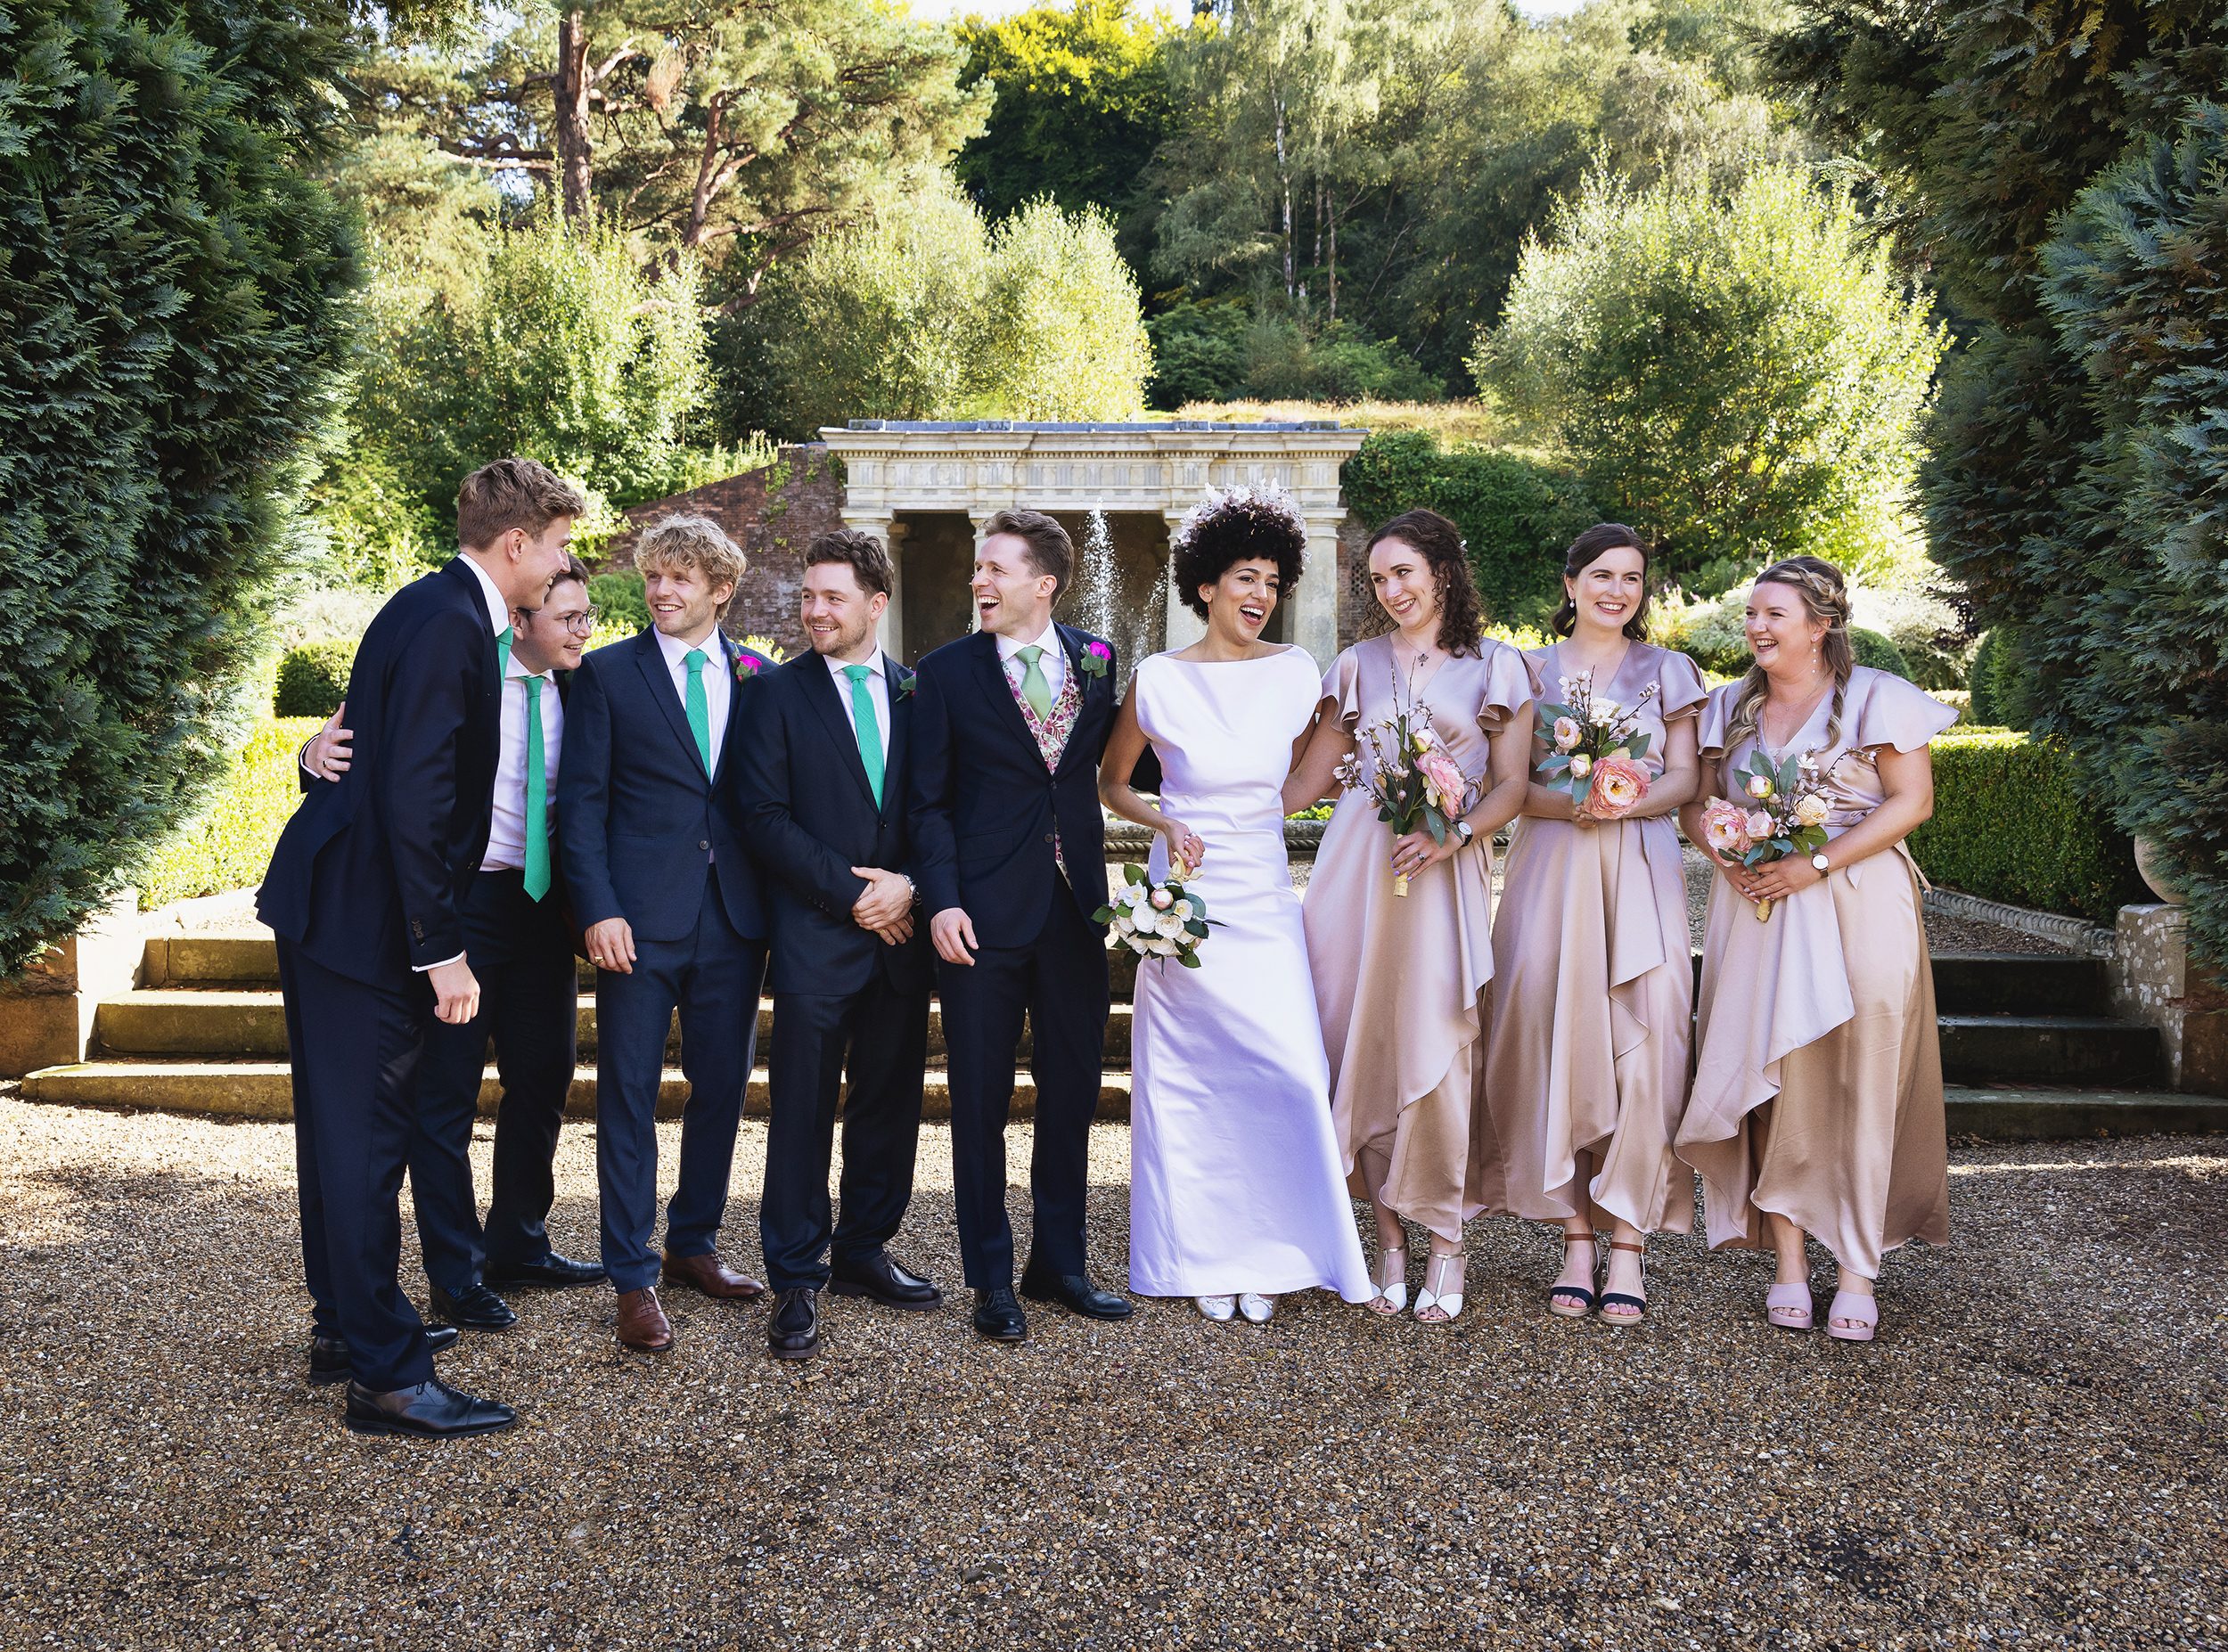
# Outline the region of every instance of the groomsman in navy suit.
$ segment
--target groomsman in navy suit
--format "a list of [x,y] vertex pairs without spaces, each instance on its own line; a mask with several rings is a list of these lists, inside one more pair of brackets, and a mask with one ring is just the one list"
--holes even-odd
[[463,914],[489,836],[500,730],[500,671],[513,607],[537,608],[564,561],[572,520],[586,508],[579,495],[538,463],[501,460],[467,478],[458,495],[459,557],[392,597],[365,633],[348,686],[355,759],[336,785],[312,788],[282,834],[258,895],[258,914],[275,934],[290,1041],[306,1278],[315,1310],[313,1358],[348,1363],[346,1422],[356,1431],[444,1436],[485,1432],[516,1421],[511,1408],[457,1393],[435,1378],[426,1329],[398,1286],[399,1188],[416,1127],[416,1072],[431,1021],[461,1026],[478,1015],[480,995]]
[[[559,785],[558,828],[564,875],[597,977],[597,1113],[603,1264],[618,1296],[618,1339],[629,1350],[662,1354],[675,1340],[655,1287],[689,1288],[720,1299],[753,1300],[766,1287],[724,1264],[717,1249],[746,1087],[752,1067],[768,934],[759,875],[739,835],[727,767],[736,760],[748,682],[773,662],[725,639],[718,619],[743,575],[743,553],[710,519],[687,514],[666,517],[644,532],[635,552],[653,625],[634,638],[587,654],[569,698],[566,754]],[[684,1111],[678,1186],[668,1209],[662,1259],[655,1247],[657,1143],[654,1121],[668,1031],[677,1006],[689,1096]]]
[[[892,563],[881,541],[845,529],[817,538],[807,550],[799,615],[814,651],[769,672],[757,686],[736,773],[744,835],[766,872],[773,928],[772,1114],[761,1214],[762,1250],[777,1298],[767,1337],[775,1358],[807,1359],[821,1347],[820,1291],[868,1297],[903,1310],[937,1309],[941,1292],[887,1254],[910,1200],[922,1108],[930,980],[925,937],[915,934],[904,788],[911,743],[912,675],[881,650],[877,635],[893,583]],[[838,1097],[841,1096],[844,1147],[840,1219],[832,1219],[828,1187]]]
[[[433,1313],[454,1327],[486,1331],[507,1329],[518,1316],[493,1288],[591,1286],[605,1277],[600,1265],[565,1258],[552,1248],[545,1223],[554,1200],[553,1160],[575,1065],[577,993],[570,926],[553,853],[553,781],[561,770],[566,691],[593,623],[586,566],[570,555],[539,609],[512,609],[490,838],[463,910],[469,951],[481,988],[480,1014],[463,1026],[434,1025],[419,1067],[419,1125],[409,1155],[409,1174]],[[495,1133],[492,1201],[483,1230],[473,1189],[470,1149],[486,1059],[491,1042],[501,1087]],[[335,781],[349,768],[352,741],[343,706],[304,749],[301,766],[312,781]],[[313,1362],[312,1381],[345,1378],[345,1362],[327,1370]]]
[[954,1169],[965,1280],[975,1292],[974,1329],[989,1340],[1022,1341],[1028,1326],[1013,1290],[1013,1242],[1005,1201],[1004,1136],[1025,1015],[1031,1032],[1036,1102],[1031,1179],[1034,1222],[1031,1256],[1020,1277],[1020,1294],[1099,1320],[1126,1320],[1133,1310],[1127,1298],[1098,1288],[1089,1278],[1084,1247],[1088,1131],[1099,1098],[1110,993],[1104,936],[1091,917],[1108,899],[1097,773],[1115,712],[1112,648],[1102,639],[1053,622],[1053,608],[1074,570],[1073,544],[1055,519],[1038,511],[1006,511],[990,520],[971,581],[980,629],[924,657],[916,670],[909,801],[914,865],[935,949],[950,1068]]

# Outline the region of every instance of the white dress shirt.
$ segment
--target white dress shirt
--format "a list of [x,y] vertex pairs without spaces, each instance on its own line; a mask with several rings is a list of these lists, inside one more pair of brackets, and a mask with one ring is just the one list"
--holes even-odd
[[465,555],[460,558],[478,580],[487,605],[493,629],[498,638],[504,630],[511,628],[510,604],[485,568],[472,556]]
[[[886,656],[879,648],[866,663],[870,672],[864,685],[874,711],[885,770],[888,765],[891,733],[891,714]],[[848,720],[851,723],[855,740],[857,732],[853,685],[845,663],[825,656]]]
[[[490,575],[471,555],[461,555],[460,559],[477,579],[487,604],[493,628],[498,639],[504,631],[511,629],[510,605]],[[414,966],[414,972],[422,973],[463,959],[468,955],[461,953],[455,957],[432,965]],[[496,799],[499,809],[503,794],[499,757]],[[521,789],[523,782],[523,755],[521,748],[519,773]],[[510,720],[506,710],[504,720],[506,730]],[[522,820],[522,797],[519,814]],[[508,749],[507,737],[503,749]]]
[[1015,659],[1022,647],[1039,646],[1044,650],[1037,663],[1046,683],[1051,699],[1056,703],[1063,690],[1068,663],[1054,621],[1048,619],[1041,634],[1030,641],[1017,641],[1001,634],[996,640],[1001,662],[1011,683],[1019,689],[1028,667]]
[[[531,675],[514,657],[502,689],[500,743],[489,843],[480,865],[482,871],[521,870],[525,864],[525,814],[528,748],[527,678]],[[554,808],[563,725],[561,699],[552,675],[542,676],[539,698],[546,781],[545,811]],[[553,831],[547,839],[554,860]]]
[[717,773],[728,718],[730,702],[733,689],[733,675],[717,627],[700,644],[688,644],[660,631],[653,633],[685,713],[689,672],[684,658],[692,647],[701,650],[706,658],[701,675],[709,713],[711,771]]

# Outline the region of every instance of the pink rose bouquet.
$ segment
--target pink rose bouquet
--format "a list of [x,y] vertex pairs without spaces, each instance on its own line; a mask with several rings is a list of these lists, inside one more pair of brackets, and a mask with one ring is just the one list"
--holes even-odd
[[1612,754],[1591,765],[1590,787],[1584,799],[1577,804],[1579,811],[1595,821],[1611,821],[1624,817],[1647,795],[1650,779],[1644,768],[1629,757]]
[[1537,767],[1542,784],[1570,794],[1577,815],[1585,820],[1609,821],[1623,818],[1646,797],[1651,779],[1642,762],[1651,745],[1651,736],[1636,732],[1642,712],[1658,690],[1651,683],[1630,707],[1595,694],[1591,671],[1558,679],[1562,700],[1539,705],[1540,738],[1551,753]]
[[[1429,832],[1436,844],[1444,845],[1455,822],[1474,806],[1473,789],[1459,765],[1446,750],[1413,691],[1413,673],[1405,684],[1394,668],[1395,715],[1362,731],[1358,740],[1369,750],[1370,761],[1364,764],[1359,748],[1341,764],[1338,776],[1344,789],[1364,792],[1378,804],[1379,818],[1390,825],[1396,837],[1420,830]],[[1394,895],[1405,897],[1409,892],[1408,876],[1395,875]]]
[[[1714,797],[1705,806],[1701,819],[1707,846],[1722,860],[1752,869],[1795,854],[1813,855],[1829,840],[1823,825],[1831,810],[1823,790],[1828,772],[1821,773],[1811,752],[1774,765],[1759,748],[1733,777],[1746,803]],[[1758,920],[1768,921],[1774,903],[1768,899],[1756,904]]]

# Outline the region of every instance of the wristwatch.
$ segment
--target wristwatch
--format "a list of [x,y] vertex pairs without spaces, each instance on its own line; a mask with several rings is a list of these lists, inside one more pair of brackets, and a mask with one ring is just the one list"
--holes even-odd
[[1813,854],[1809,860],[1814,868],[1822,874],[1829,873],[1831,869],[1826,855],[1823,850]]
[[1474,831],[1466,820],[1457,820],[1454,824],[1453,830],[1459,836],[1461,847],[1468,847],[1474,839]]

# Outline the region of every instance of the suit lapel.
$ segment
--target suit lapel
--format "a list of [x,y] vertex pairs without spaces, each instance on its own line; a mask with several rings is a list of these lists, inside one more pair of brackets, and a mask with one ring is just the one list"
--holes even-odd
[[1044,760],[1036,739],[1030,731],[1003,671],[995,633],[977,632],[976,661],[985,691],[992,704],[992,718],[1006,728],[1040,765]]
[[1071,681],[1076,683],[1077,693],[1077,713],[1055,772],[1065,770],[1082,742],[1078,738],[1092,707],[1094,694],[1101,679],[1083,671],[1083,650],[1076,634],[1064,626],[1056,626],[1055,631],[1067,660]]
[[639,633],[636,646],[637,665],[670,730],[682,747],[692,767],[701,776],[704,773],[701,756],[657,638],[654,628]]
[[886,764],[882,819],[888,820],[903,797],[910,737],[911,694],[907,691],[914,674],[885,655],[889,677],[891,724],[888,757]]
[[725,730],[718,754],[715,781],[725,773],[740,737],[739,716],[742,701],[742,679],[737,675],[737,666],[742,652],[724,633],[717,633],[720,644],[721,668],[728,674],[729,692]]
[[[803,692],[827,731],[831,744],[842,754],[840,759],[871,808],[878,808],[864,764],[858,739],[843,702],[843,691],[823,658],[815,653],[801,658],[799,667],[804,675]],[[889,795],[889,764],[885,764],[884,798]]]

